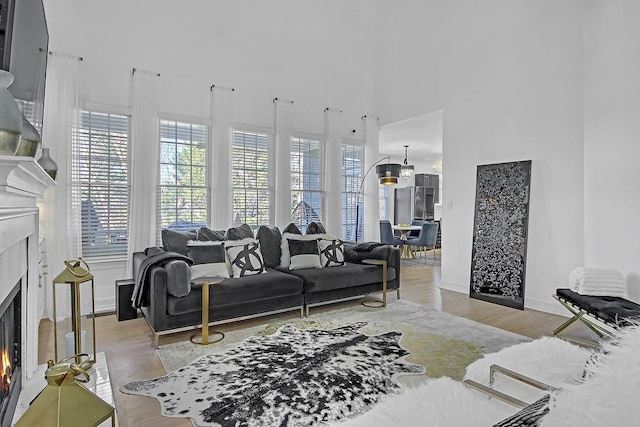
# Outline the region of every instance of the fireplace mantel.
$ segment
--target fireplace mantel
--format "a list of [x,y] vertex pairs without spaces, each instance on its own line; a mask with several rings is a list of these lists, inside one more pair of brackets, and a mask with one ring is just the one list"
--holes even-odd
[[45,191],[48,187],[56,185],[55,181],[52,179],[32,157],[8,156],[0,156],[0,191],[11,193],[21,196],[32,198],[42,197]]

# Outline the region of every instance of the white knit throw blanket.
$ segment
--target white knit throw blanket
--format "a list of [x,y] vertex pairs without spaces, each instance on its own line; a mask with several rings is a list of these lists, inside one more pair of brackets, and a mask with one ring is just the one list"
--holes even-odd
[[578,267],[570,272],[569,277],[570,289],[582,295],[605,296],[611,296],[627,298],[627,292],[625,280],[623,276],[619,271],[613,269],[582,267]]

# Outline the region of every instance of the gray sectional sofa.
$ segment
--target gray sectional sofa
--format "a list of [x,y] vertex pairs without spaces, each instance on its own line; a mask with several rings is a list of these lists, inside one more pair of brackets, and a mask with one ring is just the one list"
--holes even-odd
[[[387,290],[396,290],[399,299],[400,273],[400,256],[398,248],[378,243],[344,243],[344,265],[331,267],[291,269],[280,265],[282,255],[280,230],[276,227],[261,226],[255,237],[260,243],[266,273],[236,277],[225,278],[222,283],[210,287],[209,310],[209,323],[223,323],[289,311],[300,310],[300,315],[309,314],[309,307],[356,298],[382,290],[382,270],[380,266],[361,263],[366,259],[378,259],[388,261]],[[133,254],[133,273],[140,291],[138,305],[154,334],[154,340],[156,347],[160,335],[196,328],[201,325],[201,286],[189,287],[178,263],[188,265],[193,262],[186,256],[186,241],[191,240],[237,240],[254,234],[246,225],[228,230],[214,231],[204,228],[186,233],[163,231],[163,248],[152,248]],[[153,256],[162,260],[156,263],[149,262]],[[167,261],[163,262],[163,253]]]

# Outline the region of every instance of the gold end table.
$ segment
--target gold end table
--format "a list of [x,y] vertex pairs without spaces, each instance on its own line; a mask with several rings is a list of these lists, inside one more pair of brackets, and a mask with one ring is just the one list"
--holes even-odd
[[387,260],[371,259],[362,260],[362,264],[377,265],[382,266],[382,271],[383,279],[382,277],[383,290],[382,288],[383,296],[383,301],[373,300],[366,300],[362,302],[362,305],[373,308],[381,308],[386,307],[387,303],[386,301],[387,283]]
[[[223,282],[223,278],[212,277],[210,278],[202,278],[192,282],[192,285],[201,286],[202,290],[202,328],[201,332],[195,334],[190,337],[191,342],[198,345],[207,345],[219,342],[223,340],[225,336],[223,332],[215,330],[209,332],[209,287]],[[219,335],[219,337],[212,340],[209,337],[213,335]],[[200,336],[200,340],[196,339]]]

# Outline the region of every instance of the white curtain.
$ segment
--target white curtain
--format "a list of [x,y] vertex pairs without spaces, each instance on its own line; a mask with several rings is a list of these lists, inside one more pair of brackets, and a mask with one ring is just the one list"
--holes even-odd
[[325,158],[324,179],[326,223],[325,226],[328,232],[339,236],[343,236],[342,205],[342,168],[341,135],[342,111],[337,109],[326,108],[325,113]]
[[291,171],[290,158],[292,130],[291,119],[291,113],[293,101],[275,98],[274,101],[275,121],[275,213],[274,224],[282,228],[291,222]]
[[[53,52],[48,57],[47,70],[46,101],[42,137],[42,146],[49,149],[51,158],[58,164],[58,171],[56,179],[57,187],[46,191],[42,205],[40,233],[47,241],[47,257],[49,268],[48,281],[54,278],[65,268],[64,260],[81,256],[81,218],[80,214],[81,196],[79,187],[73,185],[72,167],[77,166],[77,154],[74,129],[77,129],[80,106],[80,98],[79,79],[81,58]],[[68,317],[70,313],[68,289],[60,285],[56,290],[58,318]],[[52,285],[46,284],[47,300],[46,309],[48,318],[53,319]]]
[[[366,181],[363,186],[364,196],[364,223],[363,236],[365,241],[379,241],[379,195],[378,197],[379,185],[374,169],[366,176]],[[379,125],[377,117],[367,116],[363,116],[363,120],[365,144],[365,170],[375,163],[379,158]]]
[[127,269],[127,277],[132,277],[132,252],[141,251],[156,244],[156,212],[159,153],[159,140],[158,103],[160,74],[133,68],[130,92],[131,116],[130,169],[130,184],[128,238]]
[[212,123],[212,143],[209,152],[209,163],[212,169],[211,178],[211,203],[210,208],[212,229],[227,229],[233,223],[232,212],[232,203],[231,156],[233,113],[233,89],[219,86],[211,86],[211,104],[210,111]]

